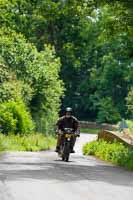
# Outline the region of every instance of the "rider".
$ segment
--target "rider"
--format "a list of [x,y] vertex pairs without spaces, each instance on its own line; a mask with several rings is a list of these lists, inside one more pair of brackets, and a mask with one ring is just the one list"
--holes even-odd
[[[72,115],[72,108],[68,107],[65,110],[65,115],[58,119],[56,126],[57,124],[57,132],[58,136],[56,150],[54,151],[59,152],[61,143],[63,138],[62,131],[63,133],[64,128],[72,128],[75,134],[76,132],[77,136],[80,136],[80,134],[79,121],[73,116]],[[76,137],[73,137],[71,149],[71,153],[75,153],[75,151],[73,149],[76,139]]]

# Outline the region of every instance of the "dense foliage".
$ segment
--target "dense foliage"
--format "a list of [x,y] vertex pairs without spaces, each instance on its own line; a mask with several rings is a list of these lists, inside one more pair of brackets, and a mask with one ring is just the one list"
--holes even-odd
[[127,103],[128,111],[127,111],[132,118],[133,120],[133,88],[132,86],[130,90],[129,90],[127,98],[126,97]]
[[[0,119],[1,123],[2,132],[13,132],[22,133],[27,132],[25,128],[20,127],[19,123],[17,123],[17,118],[14,109],[8,109],[10,102],[12,102],[10,106],[12,107],[17,103],[16,111],[19,117],[19,121],[22,121],[22,117],[26,121],[28,127],[32,123],[30,122],[31,118],[29,113],[29,122],[26,116],[27,107],[36,123],[37,130],[41,132],[46,128],[46,124],[48,124],[47,127],[53,124],[57,118],[60,101],[60,97],[63,91],[63,86],[61,81],[59,80],[60,62],[58,58],[56,58],[54,50],[50,45],[45,47],[45,51],[38,52],[36,48],[33,44],[27,42],[25,38],[22,35],[10,30],[8,30],[5,28],[1,28],[0,33],[0,72],[0,92],[1,112],[4,109],[9,112],[13,121],[11,121],[1,113]],[[19,104],[16,102],[22,102]],[[7,107],[6,109],[2,106]],[[10,123],[6,122],[9,120]],[[6,126],[7,123],[9,127]]]
[[[88,1],[84,0],[27,0],[0,0],[0,103],[11,102],[23,102],[25,109],[35,122],[35,125],[38,131],[43,131],[50,130],[58,117],[58,113],[61,101],[62,99],[62,109],[68,105],[73,107],[77,116],[81,119],[94,120],[101,122],[115,123],[121,119],[121,117],[128,118],[132,118],[132,99],[133,75],[132,50],[131,1],[114,1],[103,0],[99,1],[95,0]],[[65,96],[61,98],[63,94],[63,81],[65,88]]]
[[106,161],[110,161],[115,164],[126,167],[130,169],[133,169],[133,153],[132,149],[129,149],[122,144],[120,143],[115,142],[113,143],[107,143],[107,142],[103,140],[98,140],[100,141],[93,141],[84,145],[83,150],[84,155],[94,155],[101,159]]

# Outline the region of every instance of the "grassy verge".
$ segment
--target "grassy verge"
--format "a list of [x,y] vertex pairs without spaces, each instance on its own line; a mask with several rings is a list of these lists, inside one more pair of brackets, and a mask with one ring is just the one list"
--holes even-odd
[[100,130],[101,129],[97,129],[85,128],[81,128],[80,131],[82,133],[94,134],[98,134]]
[[4,142],[0,141],[0,152],[4,151],[4,148],[3,143]]
[[101,159],[101,160],[110,161],[112,163],[116,164],[120,166],[123,166],[129,169],[132,169],[133,171],[133,150],[131,149],[129,149],[122,144],[120,143],[115,142],[113,143],[107,143],[107,142],[103,140],[98,140],[100,141],[93,141],[84,145],[83,147],[83,151],[84,155],[93,155]]
[[23,135],[24,136],[16,135],[10,135],[6,136],[2,134],[0,134],[0,151],[4,151],[2,150],[9,151],[38,151],[50,149],[50,148],[55,146],[56,140],[51,136],[47,137],[47,138],[42,134],[41,134],[37,133],[39,134]]

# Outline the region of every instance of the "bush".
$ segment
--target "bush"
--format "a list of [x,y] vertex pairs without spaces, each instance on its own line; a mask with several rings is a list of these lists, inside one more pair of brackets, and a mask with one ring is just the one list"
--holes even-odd
[[98,140],[100,141],[93,141],[84,145],[83,147],[83,151],[84,155],[94,155],[101,159],[106,161],[110,161],[115,164],[126,167],[130,169],[133,169],[133,150],[131,149],[129,149],[122,144],[117,142],[111,143],[109,143],[103,140]]
[[0,128],[2,133],[4,133],[8,134],[10,132],[15,134],[20,133],[22,134],[27,133],[31,133],[33,131],[34,127],[34,125],[32,121],[31,117],[29,113],[26,109],[26,107],[22,101],[14,102],[15,101],[11,101],[9,102],[1,103],[0,106]]
[[0,33],[0,71],[2,74],[0,72],[0,95],[2,96],[1,101],[7,101],[12,100],[16,101],[16,96],[20,96],[22,100],[26,103],[26,105],[30,110],[36,124],[37,130],[39,132],[44,132],[48,125],[49,130],[58,118],[58,113],[61,102],[60,98],[63,94],[64,89],[63,83],[60,79],[59,75],[61,66],[60,59],[56,57],[56,53],[54,49],[51,45],[45,45],[43,51],[38,51],[35,46],[27,41],[22,34],[18,34],[14,31],[6,28],[1,28]]

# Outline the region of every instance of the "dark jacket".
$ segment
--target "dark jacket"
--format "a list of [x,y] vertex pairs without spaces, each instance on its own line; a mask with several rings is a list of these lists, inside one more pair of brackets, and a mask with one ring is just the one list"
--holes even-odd
[[62,130],[62,132],[64,128],[72,128],[74,131],[75,132],[79,131],[79,121],[77,120],[78,119],[73,116],[69,117],[71,118],[66,118],[66,116],[62,116],[64,117],[59,118],[59,121],[58,119],[56,126],[57,124],[58,130]]

